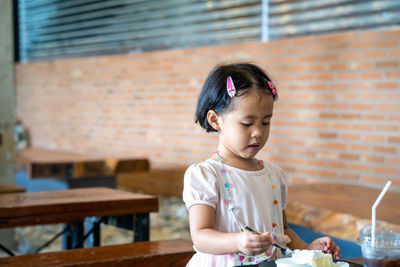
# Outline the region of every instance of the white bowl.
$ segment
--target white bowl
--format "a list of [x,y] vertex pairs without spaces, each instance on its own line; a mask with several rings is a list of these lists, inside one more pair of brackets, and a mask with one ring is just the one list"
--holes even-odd
[[306,267],[309,265],[306,263],[300,263],[294,259],[290,258],[282,258],[275,261],[277,267]]

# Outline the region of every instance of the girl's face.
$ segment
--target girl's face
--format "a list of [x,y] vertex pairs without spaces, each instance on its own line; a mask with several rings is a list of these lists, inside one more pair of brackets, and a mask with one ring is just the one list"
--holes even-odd
[[273,98],[261,92],[257,89],[251,88],[246,94],[234,100],[238,102],[236,102],[233,110],[225,114],[218,115],[219,145],[218,149],[221,155],[224,159],[238,160],[249,159],[254,158],[267,142],[270,130],[270,126],[273,110]]

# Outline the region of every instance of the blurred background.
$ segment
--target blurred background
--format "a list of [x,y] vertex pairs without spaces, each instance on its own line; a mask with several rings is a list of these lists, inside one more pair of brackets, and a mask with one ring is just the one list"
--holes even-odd
[[29,135],[29,146],[55,150],[97,154],[137,156],[148,158],[152,166],[166,168],[184,167],[209,157],[216,145],[217,137],[208,135],[193,122],[196,99],[207,74],[215,64],[240,61],[249,61],[261,65],[274,79],[280,94],[274,118],[270,141],[259,157],[272,160],[282,166],[292,181],[317,180],[366,185],[374,187],[381,186],[386,179],[391,179],[395,190],[400,190],[400,137],[399,46],[400,2],[395,0],[366,1],[338,0],[269,0],[225,0],[217,1],[187,0],[146,1],[134,0],[65,0],[23,0],[13,1],[1,0],[1,39],[0,43],[1,67],[1,98],[0,127],[2,142],[0,149],[1,182],[13,182],[13,164],[16,147],[14,143],[14,128],[16,124],[22,125]]
[[184,169],[190,164],[208,158],[217,145],[217,136],[208,134],[193,122],[196,100],[206,76],[215,64],[248,61],[261,65],[273,78],[279,93],[271,129],[270,141],[257,157],[274,161],[285,170],[290,182],[331,182],[380,188],[389,178],[393,183],[391,189],[400,192],[400,1],[393,0],[165,0],[0,0],[0,183],[16,183],[16,154],[24,149],[33,148],[103,156],[147,158],[152,168],[167,170]]

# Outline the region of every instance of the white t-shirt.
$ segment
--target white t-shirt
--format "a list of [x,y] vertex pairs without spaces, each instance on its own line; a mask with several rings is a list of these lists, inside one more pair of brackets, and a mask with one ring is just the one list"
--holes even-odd
[[[188,209],[193,205],[200,204],[211,206],[216,210],[216,231],[231,233],[234,232],[240,232],[240,224],[244,226],[246,225],[261,232],[272,232],[273,222],[277,225],[275,231],[276,235],[284,235],[284,230],[282,213],[286,206],[287,194],[286,178],[282,169],[269,162],[264,162],[264,169],[257,171],[247,171],[224,164],[226,171],[226,181],[229,185],[229,198],[235,212],[238,223],[235,220],[233,215],[229,212],[225,203],[226,195],[226,189],[221,163],[213,159],[209,159],[203,162],[191,165],[185,173],[184,182],[183,199]],[[202,253],[195,248],[196,253],[188,264],[188,266],[232,266],[232,255],[215,255]],[[275,248],[274,246],[271,252],[274,253]]]

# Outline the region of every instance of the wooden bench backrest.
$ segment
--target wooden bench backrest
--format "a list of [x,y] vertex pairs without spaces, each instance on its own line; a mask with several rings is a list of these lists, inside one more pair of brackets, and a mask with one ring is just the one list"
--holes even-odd
[[117,174],[117,186],[119,187],[128,189],[134,192],[141,192],[146,194],[168,196],[176,196],[180,198],[182,197],[183,181],[185,169],[161,170],[153,169],[155,170],[126,173]]

